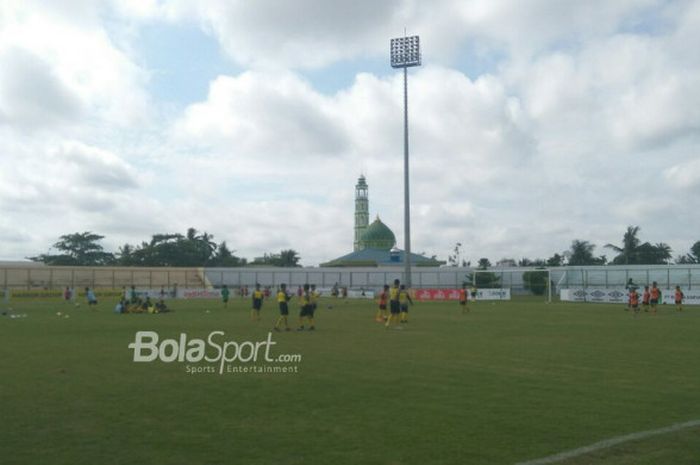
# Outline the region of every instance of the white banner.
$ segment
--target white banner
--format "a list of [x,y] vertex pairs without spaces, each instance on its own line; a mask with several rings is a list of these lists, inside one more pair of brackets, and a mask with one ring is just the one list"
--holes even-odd
[[477,295],[476,300],[511,300],[511,292],[509,288],[504,288],[502,289],[477,289]]
[[[218,289],[178,289],[177,298],[186,299],[221,299],[221,291]],[[233,296],[233,292],[231,292],[231,296]]]
[[[176,298],[181,299],[221,299],[221,289],[186,289],[178,288]],[[373,299],[375,296],[375,292],[371,290],[357,290],[349,289],[347,298],[360,298]],[[157,299],[161,298],[161,289],[137,289],[136,293],[139,297],[144,298],[148,296],[152,299]],[[317,288],[317,291],[321,293],[321,296],[330,297],[331,293],[331,288]],[[124,296],[128,299],[131,295],[131,290],[127,289]],[[232,298],[241,297],[234,293],[234,290],[230,289]],[[292,293],[288,288],[288,292],[295,297],[298,296],[295,289]],[[166,291],[164,298],[172,297],[170,293]],[[272,290],[272,296],[276,291]],[[249,295],[247,298],[251,298]]]
[[[628,291],[623,288],[586,289],[580,288],[572,288],[570,289],[562,289],[560,292],[560,297],[562,301],[584,302],[605,303],[628,303]],[[691,291],[684,291],[684,304],[693,305],[700,305],[700,290],[695,290]],[[674,298],[675,290],[661,289],[662,295],[661,303],[666,304],[674,304]],[[638,290],[640,297],[640,302],[643,292],[643,287]]]

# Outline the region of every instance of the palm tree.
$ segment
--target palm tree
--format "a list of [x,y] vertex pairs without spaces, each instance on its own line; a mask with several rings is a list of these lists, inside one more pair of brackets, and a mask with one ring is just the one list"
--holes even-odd
[[694,263],[700,263],[700,241],[696,241],[691,247],[691,251],[690,255],[693,260]]
[[668,244],[664,243],[657,243],[654,247],[656,250],[656,257],[660,264],[668,264],[672,257],[672,249]]
[[296,251],[292,249],[282,250],[279,255],[279,266],[288,267],[295,267],[299,266],[298,263],[300,259],[299,255]]
[[637,236],[640,230],[640,226],[629,226],[623,237],[622,248],[612,244],[606,244],[604,247],[612,249],[619,254],[613,261],[613,263],[620,264],[624,263],[625,264],[636,263],[638,249],[640,245],[640,241]]
[[572,241],[568,255],[568,265],[573,266],[578,266],[602,264],[599,259],[594,257],[593,252],[595,245],[587,241],[578,239]]
[[198,232],[195,228],[189,227],[186,233],[186,238],[197,252],[197,254],[202,261],[202,265],[213,255],[217,248],[217,244],[213,240],[214,236],[205,231],[200,234]]

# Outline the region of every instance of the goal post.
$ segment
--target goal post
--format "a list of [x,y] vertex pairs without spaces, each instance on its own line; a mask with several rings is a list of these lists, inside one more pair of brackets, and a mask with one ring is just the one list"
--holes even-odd
[[478,289],[508,289],[511,296],[542,296],[545,302],[552,303],[553,290],[552,275],[549,268],[530,268],[523,268],[505,269],[493,268],[482,270],[472,270],[466,274],[466,282]]

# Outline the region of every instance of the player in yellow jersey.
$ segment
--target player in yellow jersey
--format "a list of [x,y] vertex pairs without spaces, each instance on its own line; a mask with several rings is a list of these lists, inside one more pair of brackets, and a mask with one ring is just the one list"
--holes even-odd
[[395,279],[393,285],[389,291],[390,314],[385,324],[385,328],[389,328],[393,323],[399,323],[400,314],[401,310],[399,301],[400,283],[399,279]]
[[285,331],[290,331],[288,323],[288,317],[289,313],[288,308],[288,302],[291,297],[287,294],[286,289],[286,284],[282,283],[277,293],[277,300],[279,308],[280,315],[274,327],[274,331],[280,331],[279,327],[284,323]]
[[297,331],[302,331],[305,329],[304,324],[304,318],[307,318],[309,322],[309,326],[308,330],[312,331],[315,330],[314,323],[314,311],[312,293],[309,284],[304,284],[302,294],[300,298],[300,308],[299,319],[300,325]]
[[408,323],[408,308],[410,302],[411,306],[413,304],[412,300],[408,291],[402,283],[399,292],[400,314],[400,323]]
[[256,283],[255,288],[252,294],[252,302],[251,319],[254,321],[260,321],[260,312],[262,305],[264,295],[259,283]]

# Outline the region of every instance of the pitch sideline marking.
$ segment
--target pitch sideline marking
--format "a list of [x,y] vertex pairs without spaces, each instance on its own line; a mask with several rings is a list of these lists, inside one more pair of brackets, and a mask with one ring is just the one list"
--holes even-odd
[[550,464],[607,448],[626,442],[642,439],[649,437],[678,431],[684,429],[700,426],[700,420],[693,420],[687,422],[674,424],[663,428],[633,433],[600,441],[590,445],[545,457],[517,463],[516,465],[543,465]]

